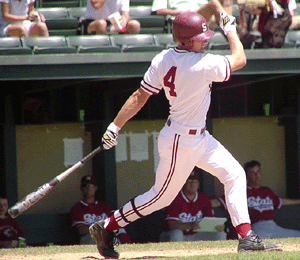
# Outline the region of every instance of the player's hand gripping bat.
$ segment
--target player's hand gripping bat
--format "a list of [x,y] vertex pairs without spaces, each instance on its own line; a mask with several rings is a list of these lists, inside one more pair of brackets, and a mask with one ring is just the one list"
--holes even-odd
[[90,153],[85,157],[81,160],[65,171],[55,177],[55,178],[41,186],[18,202],[12,207],[8,210],[8,213],[12,216],[10,217],[15,218],[25,211],[33,205],[51,191],[57,184],[61,182],[72,173],[80,167],[86,162],[92,158],[101,151],[103,150],[103,146],[101,145]]

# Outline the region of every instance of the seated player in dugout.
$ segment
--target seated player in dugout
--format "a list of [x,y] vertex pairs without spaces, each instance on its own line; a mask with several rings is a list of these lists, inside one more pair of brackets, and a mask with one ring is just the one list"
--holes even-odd
[[[300,199],[293,199],[281,198],[275,194],[275,193],[271,188],[261,185],[262,175],[260,162],[255,160],[244,163],[244,169],[246,173],[247,183],[247,199],[252,230],[261,238],[277,238],[296,237],[300,237],[300,231],[284,228],[276,224],[275,220],[274,209],[279,209],[283,205],[291,205],[300,204]],[[221,206],[223,209],[227,209],[224,196],[214,199],[212,201],[213,208]],[[228,222],[228,232],[230,239],[237,239],[237,235],[232,225]]]
[[[26,240],[25,233],[19,224],[13,219],[8,216],[7,215],[9,205],[8,202],[7,198],[4,196],[0,195],[0,248],[6,248],[25,247],[26,245]],[[22,244],[20,243],[22,240]]]
[[208,195],[199,191],[200,183],[200,174],[196,167],[191,173],[182,189],[177,196],[169,206],[165,208],[164,224],[163,225],[164,230],[161,234],[160,241],[164,242],[185,241],[214,240],[226,240],[226,234],[224,231],[224,225],[216,226],[215,228],[217,232],[197,232],[197,230],[201,230],[201,221],[203,217],[214,217],[213,209]]
[[[90,225],[98,221],[103,220],[109,216],[112,211],[110,206],[107,202],[96,199],[96,194],[98,187],[95,177],[91,175],[82,176],[80,188],[84,198],[74,205],[71,210],[71,216],[72,226],[78,234],[80,238],[80,244],[95,244],[94,240],[90,237],[89,229]],[[120,243],[120,244],[131,243],[131,241],[125,230],[126,229],[121,229],[117,237]]]

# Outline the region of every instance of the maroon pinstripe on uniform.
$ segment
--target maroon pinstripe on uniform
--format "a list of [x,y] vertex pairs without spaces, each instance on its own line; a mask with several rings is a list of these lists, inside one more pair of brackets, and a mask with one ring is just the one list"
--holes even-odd
[[134,214],[138,214],[136,215],[143,214],[139,212],[141,211],[148,207],[152,205],[160,199],[168,188],[173,188],[169,186],[169,185],[173,175],[176,163],[177,158],[178,144],[180,137],[181,136],[176,134],[174,138],[172,153],[172,157],[169,172],[162,187],[155,197],[154,197],[149,201],[144,203],[144,204],[134,208],[125,213],[123,211],[121,215],[120,213],[120,217],[117,217],[116,220],[118,222],[123,219],[126,222],[128,222],[128,217]]

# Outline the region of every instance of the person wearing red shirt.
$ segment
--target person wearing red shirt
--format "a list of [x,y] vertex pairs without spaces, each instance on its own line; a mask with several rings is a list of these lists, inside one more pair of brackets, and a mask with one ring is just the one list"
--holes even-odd
[[[98,188],[95,177],[91,175],[88,175],[81,178],[81,190],[83,194],[83,199],[81,200],[72,207],[70,215],[71,215],[72,226],[80,236],[80,244],[95,244],[94,240],[91,237],[89,231],[89,226],[98,221],[103,220],[109,216],[112,211],[110,206],[107,202],[103,201],[97,200],[95,195]],[[117,238],[121,244],[131,243],[131,241],[125,230],[126,229],[121,229]]]
[[[7,216],[8,208],[8,201],[6,197],[2,196],[0,196],[0,248],[14,248],[18,246],[18,242],[19,238],[25,240],[25,233],[18,223],[13,219]],[[24,242],[23,246],[26,246],[26,242]]]
[[224,231],[224,225],[215,227],[219,232],[194,232],[202,227],[199,224],[203,217],[214,217],[214,215],[210,199],[208,195],[198,191],[200,184],[200,177],[197,171],[193,170],[191,174],[182,189],[177,196],[169,206],[165,208],[165,212],[163,228],[165,230],[161,233],[160,240],[165,242],[170,241],[187,241],[210,240],[226,240],[226,234]]
[[[247,199],[252,230],[261,238],[277,238],[296,237],[300,237],[300,231],[296,230],[288,229],[281,227],[275,223],[274,209],[279,209],[283,205],[287,205],[300,204],[300,199],[293,199],[281,198],[275,194],[271,188],[265,186],[261,186],[261,181],[262,177],[261,170],[261,166],[260,162],[254,160],[248,162],[244,164],[244,168],[246,173],[247,181]],[[214,207],[221,206],[226,209],[227,209],[224,196],[220,197],[220,198],[212,200],[212,204]]]

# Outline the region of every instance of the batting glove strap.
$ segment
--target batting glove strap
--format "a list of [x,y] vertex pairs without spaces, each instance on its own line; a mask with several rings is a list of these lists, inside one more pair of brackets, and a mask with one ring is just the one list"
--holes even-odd
[[110,149],[118,144],[117,139],[120,128],[113,123],[111,123],[108,127],[102,138],[103,148],[106,150]]
[[220,26],[226,36],[229,32],[236,32],[236,21],[235,17],[227,14],[221,13],[220,16]]

